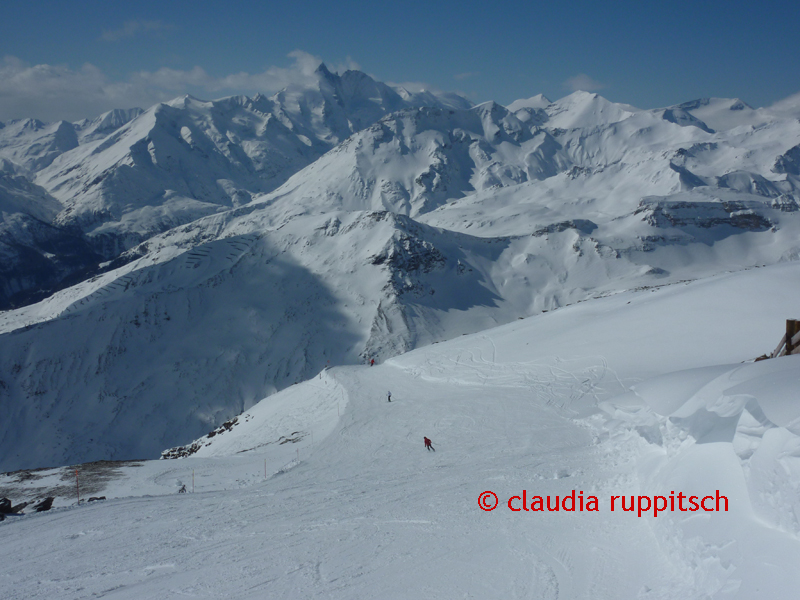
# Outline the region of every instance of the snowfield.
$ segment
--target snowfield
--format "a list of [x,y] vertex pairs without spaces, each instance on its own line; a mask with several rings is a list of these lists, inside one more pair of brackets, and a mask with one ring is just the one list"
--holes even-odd
[[[775,347],[800,291],[800,266],[788,263],[666,286],[617,293],[409,352],[375,366],[333,366],[250,407],[232,424],[196,441],[197,451],[187,458],[108,466],[93,482],[89,466],[77,467],[87,489],[107,500],[76,505],[73,468],[7,474],[0,478],[0,492],[18,502],[60,487],[52,512],[10,516],[0,526],[0,595],[4,598],[448,598],[793,598],[800,582],[800,526],[797,490],[800,483],[800,406],[796,402],[800,356],[743,363]],[[671,497],[677,508],[660,512],[610,510],[610,497]],[[559,512],[515,511],[524,492],[529,507],[535,496],[562,499]],[[572,494],[598,498],[598,511],[566,511],[563,499]],[[677,495],[695,496],[713,510],[680,511]],[[481,510],[478,496],[492,490],[500,502],[493,511]],[[718,494],[727,498],[728,510],[716,510]],[[431,437],[436,452],[425,451],[422,436]]]

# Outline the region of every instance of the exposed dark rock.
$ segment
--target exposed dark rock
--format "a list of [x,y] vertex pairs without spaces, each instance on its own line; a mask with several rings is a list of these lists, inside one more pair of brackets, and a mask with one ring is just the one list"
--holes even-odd
[[10,498],[2,498],[0,501],[0,515],[7,514],[18,514],[30,503],[26,502],[18,505],[12,505]]
[[757,206],[750,203],[740,202],[687,202],[679,201],[675,202],[659,200],[643,199],[634,214],[644,214],[643,219],[652,226],[661,228],[676,227],[696,227],[707,229],[719,226],[726,226],[754,231],[764,231],[772,228],[772,221],[756,212]]
[[445,259],[441,252],[433,246],[430,242],[413,237],[400,232],[382,252],[374,257],[371,262],[375,265],[386,265],[392,268],[406,273],[416,271],[427,273],[444,264]]
[[708,133],[715,133],[703,122],[684,110],[676,107],[677,108],[669,108],[664,110],[662,118],[667,121],[682,126],[694,126]]
[[782,155],[778,156],[772,169],[774,173],[788,174],[800,176],[800,145],[796,145]]
[[568,229],[574,229],[583,234],[589,234],[597,229],[597,225],[592,221],[583,219],[574,219],[551,224],[534,231],[533,235],[538,237],[554,233],[564,232]]
[[783,212],[795,212],[800,210],[800,205],[794,195],[785,194],[776,198],[772,201],[771,206]]
[[185,446],[180,446],[168,449],[162,452],[161,459],[176,459],[191,456],[201,448],[206,445],[209,439],[232,429],[238,422],[238,416],[224,423],[219,427],[210,432],[203,438]]
[[55,497],[48,497],[36,504],[32,507],[38,512],[49,511],[52,507],[53,502]]

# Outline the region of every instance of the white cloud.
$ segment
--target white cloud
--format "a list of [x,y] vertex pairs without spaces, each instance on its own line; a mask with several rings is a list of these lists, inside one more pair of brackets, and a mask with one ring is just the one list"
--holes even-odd
[[295,61],[290,68],[270,67],[260,73],[251,74],[243,72],[226,75],[222,77],[213,77],[197,66],[187,71],[165,68],[152,72],[143,71],[134,74],[129,81],[137,87],[177,92],[193,89],[212,94],[227,91],[234,93],[273,93],[293,84],[301,85],[311,83],[315,78],[314,73],[323,61],[318,57],[300,50],[295,50],[287,55]]
[[800,92],[797,93],[776,102],[768,108],[773,112],[788,116],[795,116],[800,118]]
[[441,91],[438,89],[425,82],[406,81],[401,83],[391,82],[385,82],[389,85],[395,88],[402,88],[412,93],[432,92],[433,93]]
[[127,38],[131,38],[141,34],[145,34],[151,32],[171,29],[171,26],[160,21],[131,20],[124,23],[121,29],[113,30],[104,30],[100,38],[102,41],[115,42]]
[[62,65],[29,65],[14,57],[6,56],[0,63],[0,121],[12,118],[34,117],[44,120],[68,119],[75,120],[89,116],[94,116],[111,108],[127,108],[145,101],[151,104],[163,98],[154,98],[152,91],[145,93],[126,82],[118,83],[112,82],[95,66],[88,63],[76,71]]
[[340,73],[340,74],[348,70],[362,70],[360,64],[355,61],[349,56],[347,56],[344,61],[327,65],[332,71]]
[[564,87],[573,91],[596,91],[607,87],[606,84],[600,82],[592,78],[585,74],[582,73],[568,79],[563,83]]
[[[299,49],[287,55],[295,61],[289,68],[271,66],[260,73],[251,74],[243,72],[214,77],[198,66],[188,70],[165,68],[134,73],[124,81],[112,81],[97,67],[87,63],[78,70],[60,65],[30,65],[13,56],[5,56],[0,63],[0,121],[16,118],[33,117],[48,121],[63,119],[73,121],[88,117],[93,117],[113,108],[147,107],[189,92],[206,98],[235,93],[253,94],[257,92],[270,94],[293,84],[306,84],[313,81],[313,74],[321,62],[320,58]],[[359,67],[348,57],[343,64],[337,64],[332,69],[341,71]]]

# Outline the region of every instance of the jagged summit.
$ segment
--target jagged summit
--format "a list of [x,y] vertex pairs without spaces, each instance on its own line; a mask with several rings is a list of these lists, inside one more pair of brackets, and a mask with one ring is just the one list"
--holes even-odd
[[321,62],[317,68],[314,73],[319,76],[324,78],[331,79],[334,77],[333,73],[330,71],[324,62]]

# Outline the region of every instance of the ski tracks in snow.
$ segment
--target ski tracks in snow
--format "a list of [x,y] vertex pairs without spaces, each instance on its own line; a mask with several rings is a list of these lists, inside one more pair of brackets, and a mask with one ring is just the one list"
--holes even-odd
[[[485,566],[474,565],[469,547],[482,555],[495,553],[503,559],[504,597],[517,598],[571,599],[592,592],[592,598],[612,598],[626,565],[614,555],[630,536],[629,523],[611,529],[591,513],[511,513],[505,505],[509,497],[527,489],[529,493],[566,495],[571,489],[592,490],[603,488],[607,469],[590,427],[574,418],[586,406],[594,407],[599,398],[617,391],[621,383],[602,359],[555,360],[532,363],[495,364],[487,358],[498,354],[483,348],[464,348],[448,366],[430,358],[407,368],[393,363],[339,379],[354,400],[341,424],[342,443],[359,446],[367,456],[365,476],[378,478],[390,463],[398,467],[392,479],[378,484],[378,500],[394,507],[424,504],[437,509],[422,518],[396,517],[392,522],[420,521],[428,523],[418,532],[421,540],[462,530],[466,549],[450,545],[437,538],[436,547],[449,547],[453,558],[474,566],[462,573],[475,591],[477,576],[491,581]],[[493,489],[500,498],[500,506],[492,513],[479,513],[472,496],[484,489]],[[422,434],[432,437],[437,453],[422,450]],[[586,539],[606,538],[606,547],[588,547]],[[429,490],[453,490],[447,496],[428,499]],[[393,403],[386,403],[383,389],[388,385],[393,391]],[[580,531],[579,535],[562,536],[570,528]],[[417,565],[421,577],[430,570]],[[369,431],[380,431],[381,435],[373,438]],[[442,555],[430,559],[440,565]],[[402,560],[414,562],[413,553]],[[430,489],[423,483],[431,477]],[[402,536],[392,540],[402,545]]]

